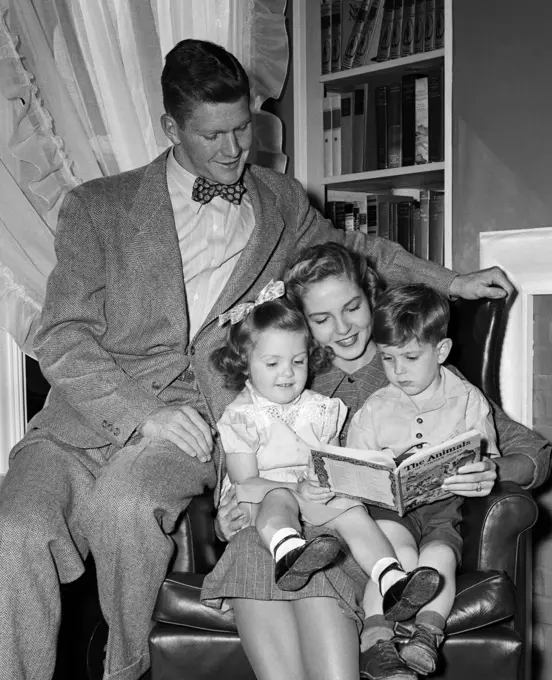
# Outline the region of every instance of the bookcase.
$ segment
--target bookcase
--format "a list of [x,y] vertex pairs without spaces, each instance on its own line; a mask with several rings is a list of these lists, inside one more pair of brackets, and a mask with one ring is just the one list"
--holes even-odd
[[[452,259],[451,219],[452,215],[451,202],[452,153],[451,149],[452,79],[452,0],[444,0],[445,32],[443,48],[379,62],[372,61],[363,66],[322,75],[321,0],[294,0],[293,10],[294,120],[295,154],[295,175],[305,186],[314,205],[324,211],[328,193],[337,190],[373,193],[423,189],[444,190],[443,258],[446,265],[450,266]],[[421,74],[437,69],[443,69],[443,126],[444,156],[442,161],[376,170],[374,162],[369,170],[346,174],[324,175],[324,138],[323,109],[324,95],[329,92],[346,93],[367,84],[369,88],[369,97],[373,97],[377,87],[381,84],[400,81],[409,74]],[[376,133],[369,128],[376,125],[374,118],[369,116],[367,132],[370,144],[377,144]]]

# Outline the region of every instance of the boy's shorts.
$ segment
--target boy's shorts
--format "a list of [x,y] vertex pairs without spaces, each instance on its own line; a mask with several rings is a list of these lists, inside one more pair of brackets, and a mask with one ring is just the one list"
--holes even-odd
[[439,541],[451,547],[457,559],[457,564],[461,564],[463,542],[458,528],[462,518],[461,510],[463,502],[463,498],[456,496],[421,506],[408,512],[402,517],[396,512],[378,506],[366,505],[373,520],[390,520],[402,525],[411,533],[420,549],[432,541]]

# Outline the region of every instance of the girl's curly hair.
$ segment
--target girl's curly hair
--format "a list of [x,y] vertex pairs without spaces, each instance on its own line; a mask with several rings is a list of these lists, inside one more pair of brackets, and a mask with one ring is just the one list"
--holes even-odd
[[214,350],[211,356],[212,362],[217,370],[225,377],[225,387],[232,390],[239,391],[244,387],[249,374],[249,358],[251,350],[255,342],[255,336],[264,331],[273,329],[303,333],[307,342],[307,349],[309,356],[309,369],[311,365],[311,354],[316,349],[303,313],[284,297],[257,305],[242,321],[228,326],[226,344]]

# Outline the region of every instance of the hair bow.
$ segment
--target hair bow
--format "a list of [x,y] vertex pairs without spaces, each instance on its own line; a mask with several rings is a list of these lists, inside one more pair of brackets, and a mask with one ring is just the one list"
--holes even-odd
[[272,279],[260,292],[254,302],[248,302],[240,304],[227,312],[221,314],[218,318],[218,325],[221,326],[229,321],[233,325],[241,321],[256,307],[266,302],[274,300],[283,296],[285,291],[284,282],[280,280],[275,282]]

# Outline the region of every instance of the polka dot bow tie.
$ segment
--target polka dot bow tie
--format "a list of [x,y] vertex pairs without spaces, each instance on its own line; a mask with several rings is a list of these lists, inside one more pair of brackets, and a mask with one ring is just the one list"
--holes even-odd
[[204,204],[209,203],[215,196],[219,196],[231,203],[238,205],[241,203],[242,197],[246,190],[241,180],[234,184],[228,185],[217,183],[212,183],[201,177],[196,177],[192,192],[192,200]]

